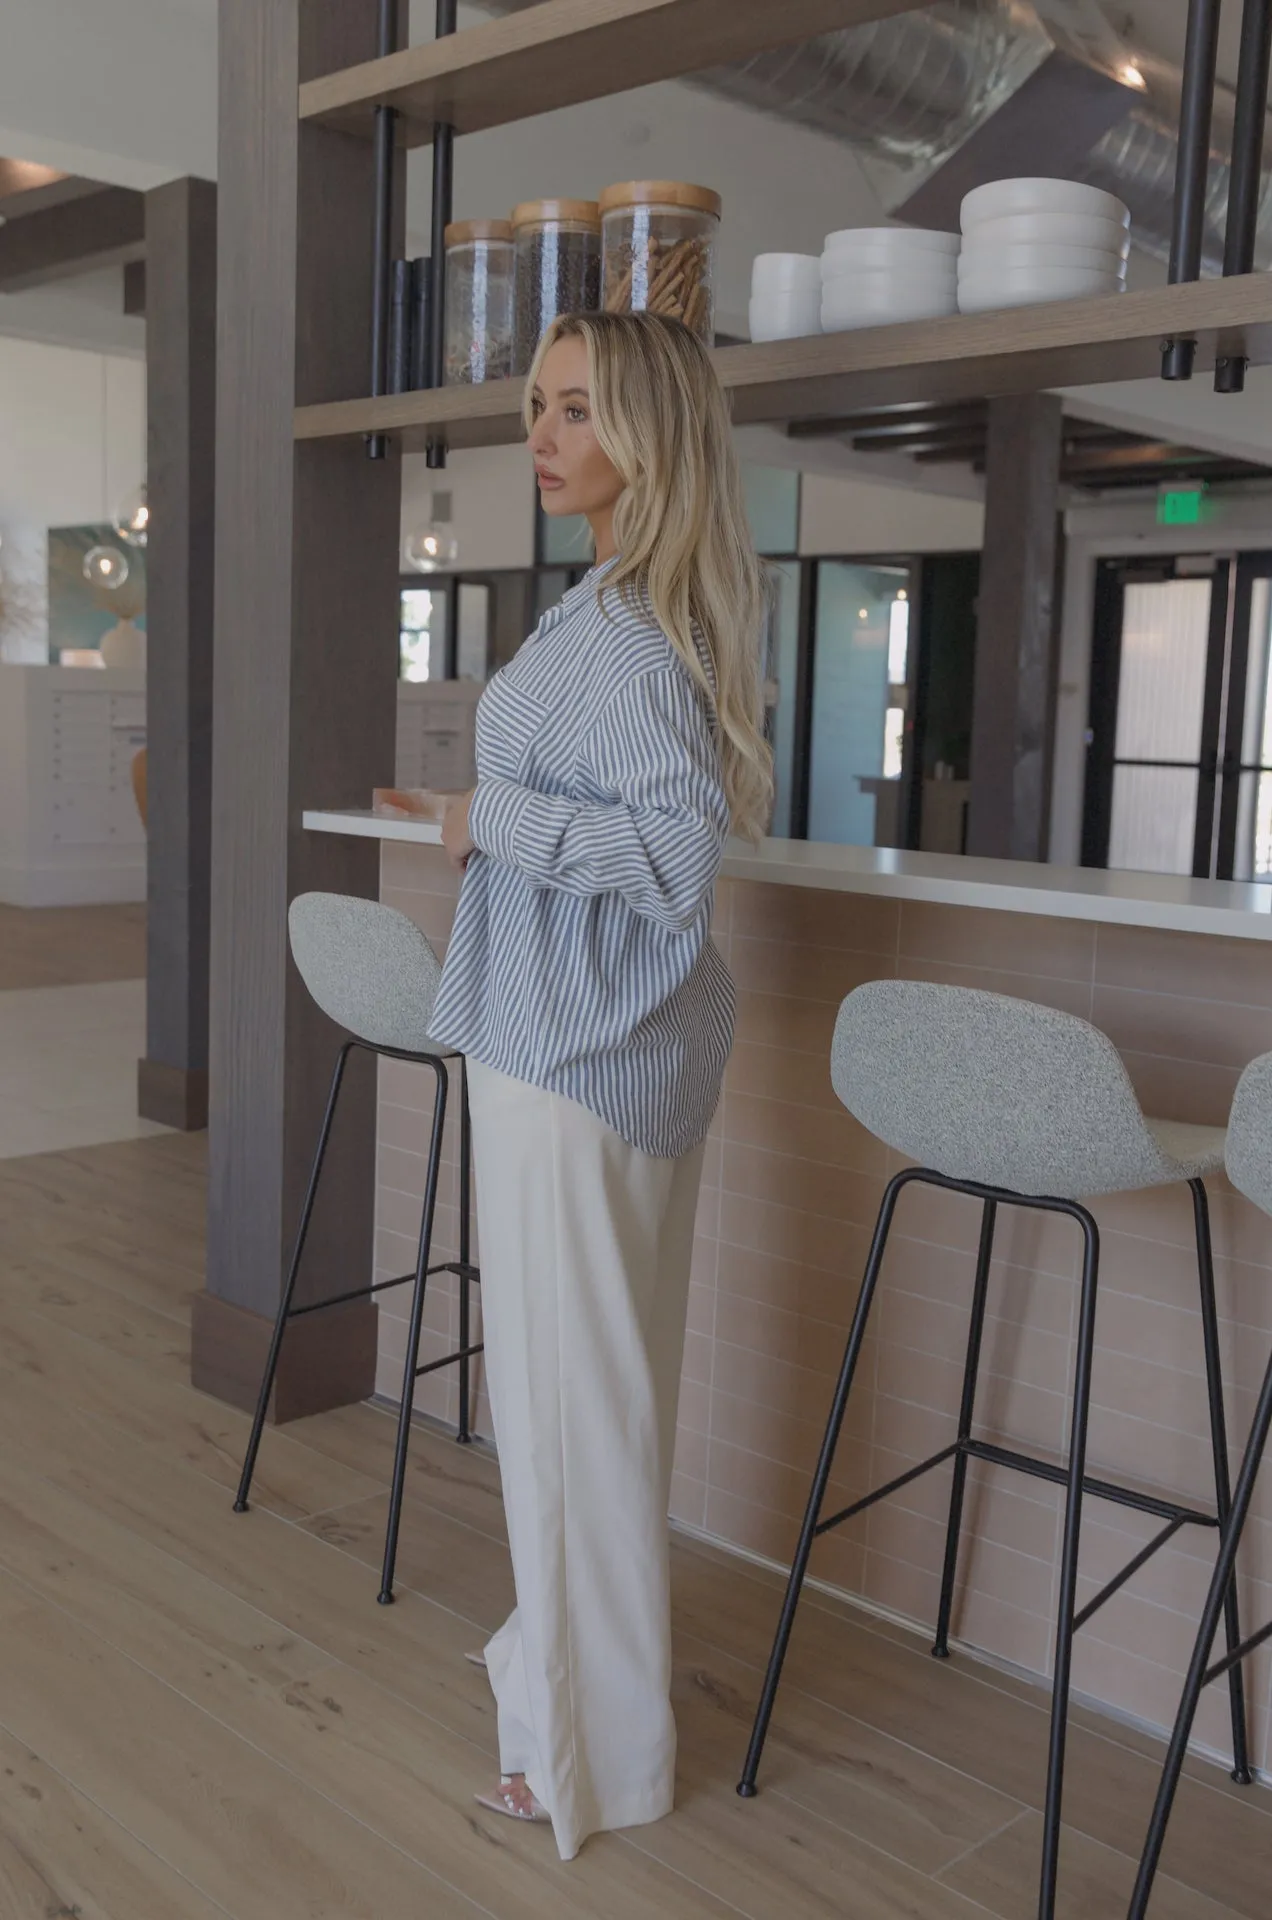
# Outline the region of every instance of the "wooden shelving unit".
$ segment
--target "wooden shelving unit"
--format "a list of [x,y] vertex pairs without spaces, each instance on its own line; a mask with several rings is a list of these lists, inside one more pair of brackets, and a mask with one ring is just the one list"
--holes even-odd
[[[826,417],[866,405],[884,407],[910,401],[945,401],[1150,377],[1159,372],[1161,339],[1168,334],[1197,336],[1199,368],[1209,369],[1218,355],[1242,353],[1255,365],[1272,362],[1272,274],[1259,274],[1123,295],[720,350],[714,358],[740,424]],[[380,431],[397,434],[406,450],[419,450],[439,428],[454,448],[514,443],[522,436],[520,380],[305,406],[296,411],[297,439],[328,439]]]
[[391,106],[400,114],[398,139],[408,147],[430,143],[434,121],[448,121],[459,134],[478,131],[748,57],[761,51],[913,10],[914,0],[545,0],[543,4],[450,36],[313,80],[300,87],[300,117],[370,137],[375,106]]

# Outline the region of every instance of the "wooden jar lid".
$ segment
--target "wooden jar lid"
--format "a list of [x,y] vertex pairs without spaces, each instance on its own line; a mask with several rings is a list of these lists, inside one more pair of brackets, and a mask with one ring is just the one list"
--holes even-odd
[[599,230],[600,214],[598,203],[594,201],[549,198],[521,203],[514,208],[511,217],[511,226],[515,229],[532,225],[565,224]]
[[602,215],[620,208],[653,205],[667,206],[697,211],[719,218],[722,210],[722,196],[708,188],[681,182],[644,180],[611,185],[601,193],[598,204]]
[[475,220],[449,224],[445,229],[445,245],[449,247],[483,241],[511,242],[513,238],[513,228],[507,220]]

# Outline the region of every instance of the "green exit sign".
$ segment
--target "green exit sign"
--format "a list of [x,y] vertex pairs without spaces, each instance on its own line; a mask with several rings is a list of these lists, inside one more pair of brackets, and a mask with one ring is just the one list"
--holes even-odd
[[1202,523],[1206,489],[1204,482],[1185,488],[1164,488],[1159,492],[1157,516],[1159,524],[1170,526],[1194,526]]

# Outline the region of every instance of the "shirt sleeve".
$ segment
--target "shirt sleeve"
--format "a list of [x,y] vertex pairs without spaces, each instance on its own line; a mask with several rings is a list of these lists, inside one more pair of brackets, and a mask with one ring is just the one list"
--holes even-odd
[[686,930],[700,914],[718,874],[729,829],[728,808],[721,782],[717,749],[704,707],[686,674],[661,669],[630,680],[611,700],[584,742],[583,757],[599,786],[616,794],[614,801],[590,803],[546,795],[504,779],[480,780],[471,806],[468,830],[480,852],[525,874],[532,882],[578,895],[619,892],[636,912],[672,930]]

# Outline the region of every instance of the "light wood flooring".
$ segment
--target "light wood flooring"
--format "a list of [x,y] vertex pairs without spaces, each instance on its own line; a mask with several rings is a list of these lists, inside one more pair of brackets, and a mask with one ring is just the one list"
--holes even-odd
[[[494,1462],[427,1429],[417,1435],[404,1521],[398,1605],[382,1610],[375,1599],[393,1431],[384,1412],[360,1406],[266,1435],[252,1514],[230,1512],[247,1421],[187,1386],[187,1306],[201,1278],[202,1139],[169,1135],[0,1163],[0,1917],[15,1920],[426,1920],[489,1914],[504,1920],[646,1920],[646,1916],[860,1916],[862,1920],[1031,1920],[1047,1723],[1041,1694],[961,1658],[936,1666],[921,1641],[810,1594],[797,1631],[757,1801],[743,1804],[733,1791],[778,1601],[775,1579],[681,1536],[673,1553],[681,1782],[677,1813],[656,1826],[595,1838],[571,1866],[560,1864],[549,1832],[485,1815],[471,1800],[495,1769],[495,1717],[483,1675],[461,1657],[505,1616],[511,1584]],[[1063,1920],[1120,1920],[1157,1773],[1153,1743],[1080,1713],[1070,1738]],[[1184,1788],[1154,1914],[1162,1920],[1267,1920],[1272,1859],[1272,1795],[1234,1789],[1216,1769],[1195,1765]]]
[[141,903],[67,908],[22,909],[0,903],[0,991],[140,979],[145,973],[145,907]]

